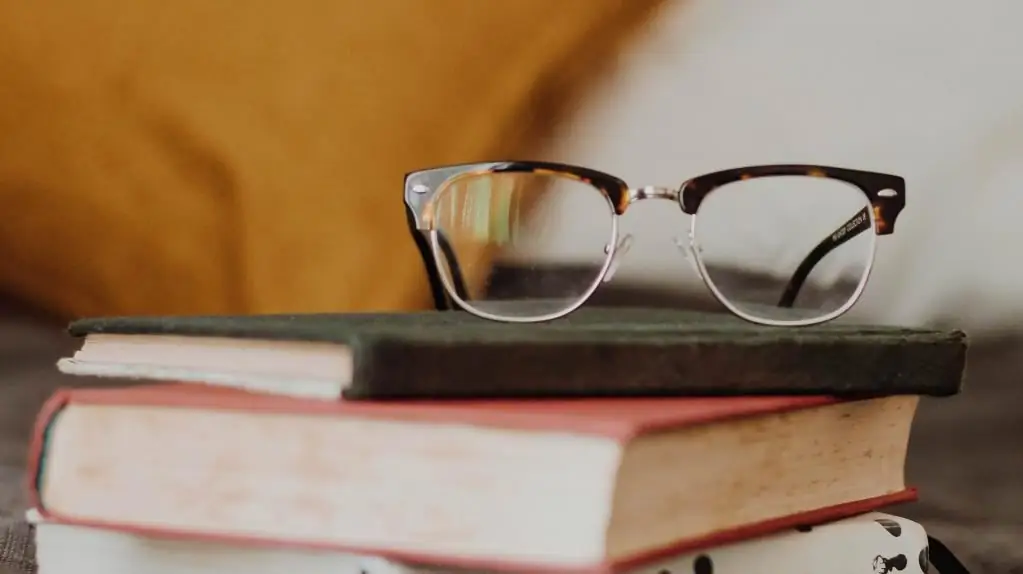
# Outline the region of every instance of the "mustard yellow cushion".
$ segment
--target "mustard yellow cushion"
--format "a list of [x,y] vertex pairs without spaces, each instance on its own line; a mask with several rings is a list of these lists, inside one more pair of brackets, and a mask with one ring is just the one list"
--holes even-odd
[[622,41],[643,22],[659,0],[321,0],[222,2],[206,0],[56,1],[46,3],[0,0],[0,287],[65,316],[105,314],[263,312],[420,308],[429,304],[426,276],[405,226],[400,185],[404,172],[443,163],[528,156],[613,58]]

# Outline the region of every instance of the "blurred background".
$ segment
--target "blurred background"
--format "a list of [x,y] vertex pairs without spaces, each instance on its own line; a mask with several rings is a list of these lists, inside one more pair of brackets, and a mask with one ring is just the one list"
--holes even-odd
[[[74,345],[61,332],[67,319],[88,315],[428,309],[431,300],[422,262],[409,235],[401,201],[403,174],[429,166],[496,159],[546,159],[588,166],[620,176],[634,185],[678,185],[689,177],[714,170],[760,163],[821,163],[898,174],[907,179],[907,204],[893,235],[878,237],[874,274],[849,318],[862,322],[963,327],[973,340],[966,392],[959,398],[924,402],[912,450],[911,480],[922,487],[923,502],[906,511],[997,572],[1023,571],[1023,555],[1013,542],[1023,537],[1023,461],[1017,445],[1023,434],[1023,272],[1015,246],[1023,237],[1023,75],[1017,74],[1023,4],[1010,1],[804,2],[793,0],[413,0],[255,2],[58,0],[46,4],[0,0],[0,297],[0,482],[0,520],[18,519],[20,476],[27,427],[42,399],[65,381],[52,364]],[[597,290],[595,304],[706,305],[708,295],[671,240],[689,227],[688,217],[666,202],[637,203],[620,222],[635,238],[613,281]],[[736,246],[755,244],[812,216],[753,204],[731,224],[765,235],[736,235]],[[604,231],[577,218],[544,240],[567,253],[593,244]],[[573,206],[554,202],[547,213],[571,213]]]
[[[870,284],[852,313],[858,320],[900,324],[954,324],[978,335],[1023,327],[1023,268],[1013,263],[1015,246],[1023,240],[1023,228],[1015,222],[1023,210],[1023,75],[1010,73],[1023,42],[1009,23],[1023,19],[1023,3],[993,0],[967,5],[954,2],[835,2],[700,0],[666,3],[619,59],[618,73],[556,135],[551,154],[558,158],[607,170],[637,184],[667,185],[715,169],[759,163],[821,163],[899,174],[907,179],[907,205],[892,236],[880,238]],[[678,215],[656,203],[637,205],[624,222],[641,230],[617,276],[648,284],[678,283],[694,276],[678,259],[669,237],[678,233]],[[766,241],[771,228],[794,241],[812,212],[750,206],[747,220],[734,223],[764,232],[749,241]],[[587,241],[584,229],[564,230],[564,243]]]

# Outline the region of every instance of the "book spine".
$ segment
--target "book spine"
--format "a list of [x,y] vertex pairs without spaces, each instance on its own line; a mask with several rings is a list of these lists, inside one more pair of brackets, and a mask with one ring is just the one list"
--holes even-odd
[[56,390],[44,404],[37,415],[33,428],[28,450],[28,457],[25,489],[29,505],[42,515],[46,517],[47,511],[41,496],[41,483],[44,477],[47,442],[50,429],[56,419],[71,399],[72,390],[68,388],[62,388]]
[[[352,383],[344,392],[345,399],[470,398],[542,398],[600,396],[630,396],[824,394],[855,398],[901,394],[945,396],[960,392],[966,350],[956,341],[898,349],[852,340],[806,350],[797,344],[762,343],[745,345],[705,343],[666,340],[661,334],[646,342],[631,336],[629,343],[545,340],[505,342],[415,338],[353,338],[354,364]],[[834,365],[857,365],[856,369],[835,369]]]

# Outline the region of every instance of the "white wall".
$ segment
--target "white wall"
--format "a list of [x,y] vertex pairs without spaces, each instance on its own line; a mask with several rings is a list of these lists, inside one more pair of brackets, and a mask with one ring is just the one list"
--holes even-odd
[[[955,0],[812,0],[676,0],[622,62],[617,78],[594,97],[563,132],[549,157],[611,172],[637,184],[674,184],[705,171],[756,163],[822,163],[897,173],[908,179],[907,205],[894,235],[880,238],[874,275],[855,313],[862,319],[910,325],[949,319],[971,331],[1023,327],[1023,255],[1016,248],[1023,236],[1023,2],[1016,0],[959,1]],[[622,221],[637,238],[617,277],[667,283],[696,279],[670,241],[684,217],[667,202],[643,202]],[[599,230],[580,227],[563,232],[564,245],[591,244]]]

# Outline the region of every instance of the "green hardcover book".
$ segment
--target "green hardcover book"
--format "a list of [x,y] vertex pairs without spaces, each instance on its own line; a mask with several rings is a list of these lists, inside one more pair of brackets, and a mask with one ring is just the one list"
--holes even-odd
[[835,322],[806,328],[763,327],[728,315],[658,309],[588,307],[560,320],[539,324],[513,324],[488,321],[460,312],[379,313],[237,316],[120,317],[83,319],[71,324],[70,333],[85,340],[74,356],[59,361],[60,370],[70,374],[156,380],[196,381],[318,398],[377,399],[791,394],[829,394],[847,396],[906,394],[945,396],[960,392],[965,364],[967,340],[963,332],[846,325]]

